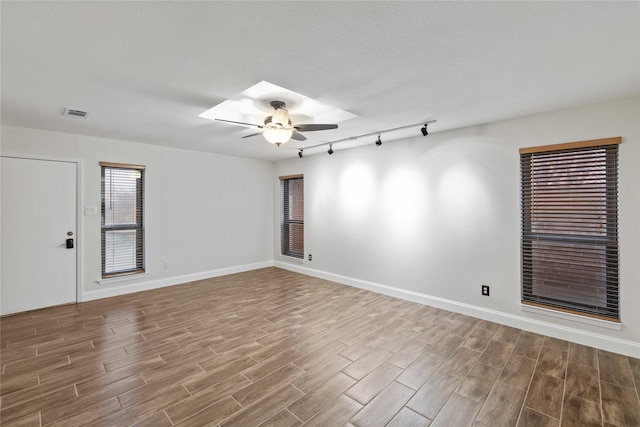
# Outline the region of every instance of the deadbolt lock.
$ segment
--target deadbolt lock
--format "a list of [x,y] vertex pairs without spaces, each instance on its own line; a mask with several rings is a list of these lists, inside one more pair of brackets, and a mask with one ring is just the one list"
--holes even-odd
[[72,231],[68,231],[67,234],[69,236],[73,236],[73,232]]

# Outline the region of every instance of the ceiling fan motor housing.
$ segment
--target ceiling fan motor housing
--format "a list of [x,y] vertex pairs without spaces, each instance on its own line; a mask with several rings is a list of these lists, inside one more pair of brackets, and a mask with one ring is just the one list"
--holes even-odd
[[281,127],[289,127],[290,123],[289,115],[288,111],[284,107],[285,103],[281,101],[272,101],[270,104],[275,110],[271,118],[271,121],[274,126]]

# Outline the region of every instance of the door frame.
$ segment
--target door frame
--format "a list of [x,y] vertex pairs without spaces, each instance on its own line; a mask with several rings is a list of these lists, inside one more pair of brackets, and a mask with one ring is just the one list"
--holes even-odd
[[82,281],[83,273],[82,254],[83,206],[82,202],[83,164],[82,160],[78,159],[28,155],[6,155],[2,154],[0,157],[8,158],[56,162],[75,164],[76,177],[75,181],[76,189],[76,229],[75,233],[76,257],[76,272],[75,276],[76,298],[75,304],[82,301]]

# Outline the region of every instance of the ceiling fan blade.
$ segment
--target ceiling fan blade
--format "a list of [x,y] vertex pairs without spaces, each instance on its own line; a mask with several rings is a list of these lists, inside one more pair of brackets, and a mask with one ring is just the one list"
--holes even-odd
[[247,138],[255,136],[262,135],[262,132],[259,132],[255,133],[243,136],[240,138]]
[[295,129],[301,132],[314,131],[328,130],[333,129],[337,129],[339,125],[335,124],[299,124],[294,126]]
[[294,129],[292,134],[291,139],[294,139],[300,141],[305,141],[307,138],[301,134],[299,133]]
[[252,127],[256,127],[261,128],[265,127],[263,125],[259,125],[242,122],[228,120],[220,119],[216,119],[214,120],[219,121],[237,125]]

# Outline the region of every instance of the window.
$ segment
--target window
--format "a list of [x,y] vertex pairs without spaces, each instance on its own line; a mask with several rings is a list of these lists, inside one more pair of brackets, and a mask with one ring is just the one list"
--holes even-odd
[[100,162],[102,178],[101,195],[101,250],[102,278],[140,273],[145,271],[144,249],[144,166]]
[[280,214],[281,232],[281,254],[302,259],[304,256],[304,202],[303,179],[302,175],[280,177],[281,189],[281,210]]
[[521,149],[521,195],[522,221],[521,240],[522,262],[522,303],[540,306],[619,322],[618,212],[618,147],[621,137],[550,146]]

